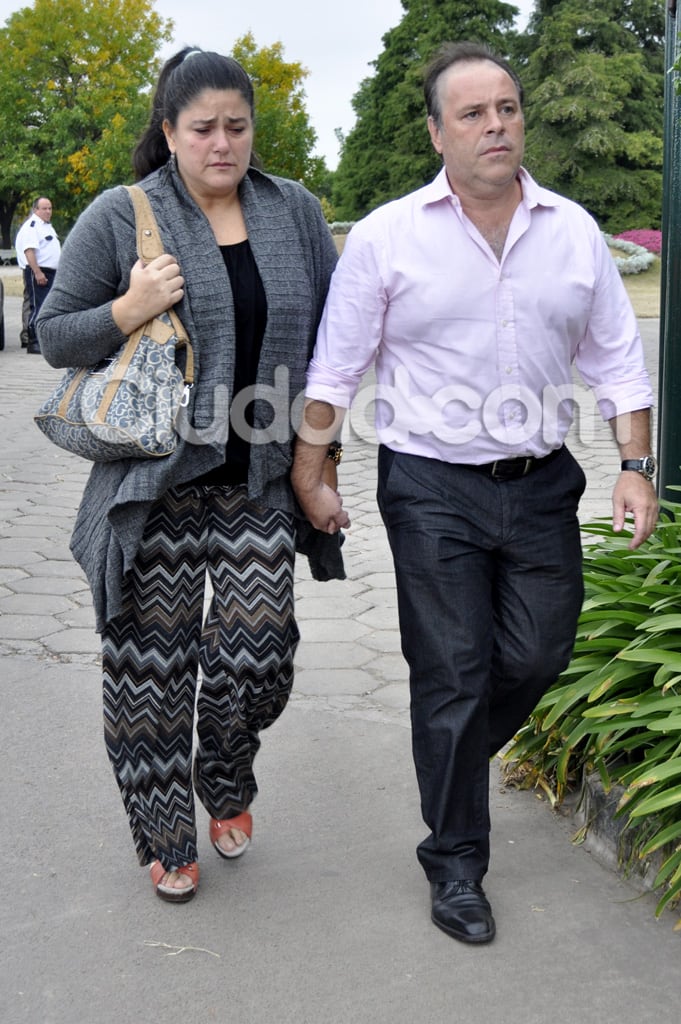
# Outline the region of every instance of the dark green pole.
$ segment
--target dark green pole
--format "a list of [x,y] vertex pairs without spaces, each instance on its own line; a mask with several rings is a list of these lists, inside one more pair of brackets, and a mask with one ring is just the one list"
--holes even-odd
[[658,447],[660,497],[672,501],[681,502],[681,494],[669,488],[681,485],[681,97],[677,92],[678,73],[672,70],[681,50],[677,17],[677,0],[668,0],[666,19],[665,48],[663,205],[662,215],[661,296],[659,375]]

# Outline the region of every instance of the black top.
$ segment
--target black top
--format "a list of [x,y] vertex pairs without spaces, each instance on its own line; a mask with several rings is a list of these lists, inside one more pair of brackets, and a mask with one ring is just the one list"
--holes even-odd
[[229,432],[223,465],[200,477],[194,482],[204,484],[238,484],[247,482],[250,449],[249,430],[253,425],[251,401],[242,409],[234,410],[233,404],[243,390],[255,385],[260,355],[267,319],[267,304],[263,286],[248,239],[235,244],[220,246],[230,282],[234,303],[235,325],[235,369]]

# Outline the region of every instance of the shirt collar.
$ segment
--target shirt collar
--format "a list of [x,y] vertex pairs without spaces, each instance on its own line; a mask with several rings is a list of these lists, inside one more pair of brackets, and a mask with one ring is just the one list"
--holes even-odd
[[[537,184],[525,168],[521,167],[519,173],[523,197],[522,202],[530,209],[539,206],[557,206],[559,201],[557,194]],[[452,191],[446,173],[444,165],[435,178],[422,189],[423,206],[431,205],[445,200],[453,202],[456,207],[460,209],[460,202],[456,194]]]
[[519,173],[523,196],[523,202],[531,209],[537,206],[554,207],[559,205],[560,201],[560,197],[554,192],[541,186],[536,182],[525,168],[521,167]]

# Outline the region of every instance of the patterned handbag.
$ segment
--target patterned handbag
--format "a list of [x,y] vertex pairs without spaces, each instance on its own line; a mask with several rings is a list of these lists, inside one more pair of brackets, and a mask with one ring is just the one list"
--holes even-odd
[[[116,353],[94,366],[70,369],[33,419],[39,428],[56,445],[92,461],[112,461],[124,458],[144,458],[168,456],[177,446],[176,421],[182,407],[187,405],[193,381],[193,354],[191,345],[180,319],[171,308],[136,330]],[[139,186],[127,186],[135,208],[138,256],[147,263],[164,252],[157,224],[146,195]],[[177,353],[184,353],[184,370],[180,369],[176,360]]]

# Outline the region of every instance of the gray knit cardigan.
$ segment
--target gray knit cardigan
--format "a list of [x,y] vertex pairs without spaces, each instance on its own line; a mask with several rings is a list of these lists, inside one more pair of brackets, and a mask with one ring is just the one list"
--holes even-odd
[[[166,251],[175,256],[185,279],[185,297],[176,307],[195,349],[195,384],[178,448],[169,458],[94,464],[81,501],[71,541],[71,551],[85,573],[91,587],[98,631],[120,611],[123,576],[133,564],[152,503],[171,487],[199,476],[224,462],[225,432],[234,372],[234,309],[227,270],[207,219],[189,195],[172,161],[140,182],[154,209]],[[252,445],[248,481],[249,497],[262,505],[299,514],[289,482],[292,448],[291,407],[304,391],[306,369],[336,258],[336,249],[318,201],[299,184],[250,169],[239,190],[250,243],[267,297],[267,321],[256,384],[267,388],[267,400],[255,403],[255,426],[264,429],[272,423],[272,398],[276,394],[277,414],[267,443]],[[65,241],[55,282],[41,310],[38,328],[42,353],[53,367],[93,365],[113,352],[125,341],[111,314],[112,301],[128,289],[130,269],[136,260],[134,211],[127,191],[121,187],[104,192],[83,212]]]

